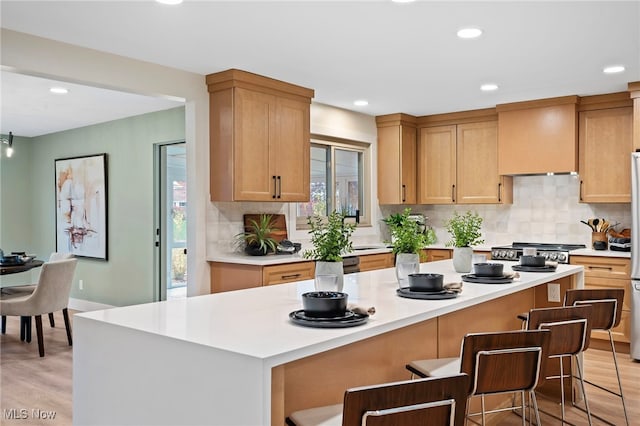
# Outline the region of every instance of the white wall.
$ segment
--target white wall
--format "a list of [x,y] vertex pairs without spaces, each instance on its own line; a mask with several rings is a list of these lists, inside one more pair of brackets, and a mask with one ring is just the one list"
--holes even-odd
[[200,230],[205,229],[206,204],[208,199],[209,176],[208,155],[209,138],[208,95],[205,76],[54,41],[13,31],[1,29],[1,63],[4,68],[12,71],[64,81],[152,96],[163,96],[185,100],[185,136],[187,145],[188,215],[188,266],[189,274],[188,295],[209,293],[209,269],[205,259],[206,237]]

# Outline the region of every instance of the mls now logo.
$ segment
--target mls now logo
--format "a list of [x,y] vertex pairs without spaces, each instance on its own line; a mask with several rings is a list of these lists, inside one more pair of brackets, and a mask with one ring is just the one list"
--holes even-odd
[[13,408],[11,409],[3,409],[3,415],[4,419],[11,420],[20,420],[27,419],[29,416],[29,411],[26,409],[19,409]]

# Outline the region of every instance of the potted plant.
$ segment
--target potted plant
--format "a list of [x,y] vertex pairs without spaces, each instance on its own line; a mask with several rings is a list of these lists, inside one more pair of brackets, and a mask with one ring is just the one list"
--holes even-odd
[[389,229],[391,237],[390,244],[396,257],[396,275],[401,288],[408,286],[407,282],[409,273],[418,273],[421,254],[421,250],[428,245],[432,244],[436,241],[435,234],[432,228],[428,228],[423,232],[421,232],[420,225],[417,221],[410,219],[411,208],[406,208],[402,213],[392,214],[383,220],[387,225]]
[[467,211],[464,215],[457,212],[444,224],[452,239],[445,246],[454,246],[453,261],[454,269],[458,272],[463,273],[467,273],[471,271],[471,262],[473,251],[472,246],[485,242],[481,237],[481,228],[483,220],[476,212]]
[[303,257],[316,260],[315,276],[316,290],[325,290],[342,291],[343,285],[343,270],[342,255],[352,250],[352,243],[350,239],[356,225],[344,222],[345,214],[334,211],[325,218],[318,216],[309,217],[308,221],[313,249],[307,250],[303,253]]
[[264,214],[260,216],[258,221],[252,219],[248,221],[249,224],[245,231],[236,235],[238,246],[242,248],[247,254],[256,256],[263,255],[270,253],[275,253],[277,249],[277,241],[271,236],[273,232],[278,230],[274,226],[274,222],[271,215]]

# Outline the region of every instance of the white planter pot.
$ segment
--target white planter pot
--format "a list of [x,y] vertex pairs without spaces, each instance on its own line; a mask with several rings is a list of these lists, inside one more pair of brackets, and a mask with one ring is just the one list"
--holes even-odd
[[472,259],[473,251],[472,247],[454,247],[453,252],[453,262],[454,270],[459,273],[470,273],[472,266]]
[[396,263],[395,267],[396,271],[396,275],[398,282],[399,288],[409,288],[408,274],[419,273],[420,261],[419,254],[413,253],[398,253],[396,256]]
[[333,291],[342,292],[343,288],[343,278],[344,274],[343,267],[343,262],[334,262],[316,261],[315,270],[315,278],[314,283],[316,291]]

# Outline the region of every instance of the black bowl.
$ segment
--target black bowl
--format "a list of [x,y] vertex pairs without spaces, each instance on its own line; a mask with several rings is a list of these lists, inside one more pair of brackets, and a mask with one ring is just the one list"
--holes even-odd
[[540,267],[545,266],[546,258],[543,256],[536,256],[524,255],[520,257],[520,264],[523,266],[531,266]]
[[495,277],[499,277],[503,276],[504,265],[499,263],[477,263],[473,265],[474,267],[474,275],[478,276]]
[[346,313],[348,294],[346,293],[338,292],[316,291],[302,294],[303,308],[306,316],[318,318],[329,318],[342,316]]
[[409,274],[408,277],[409,283],[409,287],[411,291],[422,292],[438,292],[443,290],[443,274],[425,273],[417,273],[415,274]]

